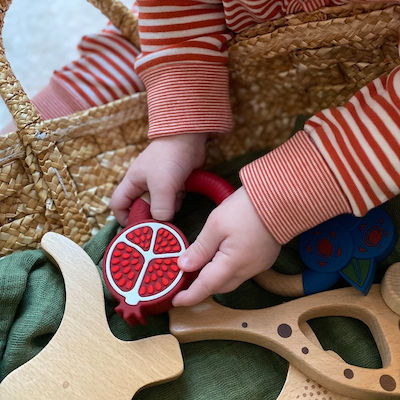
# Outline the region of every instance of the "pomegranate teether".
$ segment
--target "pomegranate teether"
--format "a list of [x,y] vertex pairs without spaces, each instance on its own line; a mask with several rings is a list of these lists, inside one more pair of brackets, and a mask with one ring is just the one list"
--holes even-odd
[[[187,288],[197,275],[196,273],[185,273],[179,269],[177,262],[178,258],[188,246],[188,242],[183,233],[171,223],[158,221],[151,219],[150,206],[142,197],[135,200],[131,208],[128,220],[128,226],[115,237],[107,248],[103,261],[103,274],[105,282],[112,295],[119,301],[119,305],[114,309],[131,325],[138,323],[146,324],[145,316],[168,311],[172,306],[172,299],[180,291]],[[229,183],[214,174],[204,171],[194,171],[185,183],[185,191],[200,193],[206,195],[218,205],[235,190]]]

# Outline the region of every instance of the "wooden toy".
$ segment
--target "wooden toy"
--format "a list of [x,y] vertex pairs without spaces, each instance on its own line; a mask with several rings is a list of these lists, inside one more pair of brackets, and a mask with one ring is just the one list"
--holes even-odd
[[[115,310],[131,325],[138,323],[146,324],[145,316],[168,311],[172,306],[172,299],[180,291],[187,288],[194,279],[198,273],[182,273],[177,264],[178,258],[188,246],[188,241],[180,230],[169,223],[151,219],[149,198],[138,198],[132,205],[128,221],[128,227],[121,231],[112,241],[109,245],[103,260],[103,274],[107,287],[119,303]],[[218,205],[235,190],[229,183],[214,174],[204,171],[194,171],[185,183],[185,190],[206,195]]]
[[330,400],[355,400],[355,399],[332,392],[311,379],[307,377],[291,365],[289,365],[287,377],[285,384],[277,400],[323,400],[321,399]]
[[70,400],[78,399],[97,400],[130,400],[137,391],[142,387],[172,379],[180,375],[183,370],[183,362],[178,341],[171,335],[162,335],[131,342],[122,341],[114,337],[109,329],[106,318],[103,291],[100,277],[91,259],[80,247],[61,235],[48,232],[42,239],[42,247],[60,268],[65,280],[66,296],[65,312],[60,327],[48,345],[35,357],[8,375],[0,385],[0,398],[6,400],[41,400],[45,399]]
[[382,296],[385,302],[390,309],[394,312],[400,315],[400,263],[395,263],[387,270],[383,279],[382,286]]
[[[291,364],[289,366],[286,380],[281,392],[276,400],[295,400],[300,399],[311,400],[355,400],[355,399],[332,392],[313,380],[306,376]],[[307,338],[311,340],[315,345],[320,346],[319,342],[311,328],[307,323],[303,323],[301,328]],[[335,357],[340,358],[334,351],[327,351]]]
[[300,256],[307,267],[303,273],[290,276],[271,270],[266,271],[255,278],[256,282],[269,291],[281,295],[294,297],[311,294],[327,290],[342,277],[350,284],[366,295],[370,289],[374,277],[377,262],[387,257],[393,249],[395,242],[395,235],[393,222],[381,206],[372,210],[362,218],[357,218],[350,214],[344,214],[328,221],[300,235],[298,244]]
[[[371,287],[368,295],[364,296],[351,288],[345,288],[315,294],[265,309],[253,310],[234,310],[220,305],[211,299],[193,307],[174,309],[170,311],[170,330],[182,343],[200,340],[219,339],[244,341],[266,347],[282,356],[308,377],[330,390],[342,395],[364,400],[400,399],[400,316],[392,311],[386,304],[381,295],[381,285],[376,284]],[[369,369],[351,365],[327,353],[310,341],[302,331],[303,323],[311,319],[325,316],[345,316],[359,319],[368,326],[375,340],[384,366],[380,369]],[[390,304],[398,304],[399,287],[389,290],[383,288]],[[386,287],[386,280],[382,283]]]

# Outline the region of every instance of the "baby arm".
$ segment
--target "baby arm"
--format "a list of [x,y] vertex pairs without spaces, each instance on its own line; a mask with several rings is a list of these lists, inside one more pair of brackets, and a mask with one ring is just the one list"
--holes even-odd
[[215,0],[212,4],[209,0],[179,1],[166,0],[160,1],[139,0],[137,4],[139,8],[139,29],[142,53],[135,64],[135,70],[146,86],[149,116],[149,137],[152,141],[148,147],[133,163],[112,197],[111,207],[120,223],[125,224],[132,201],[146,191],[150,191],[152,216],[157,219],[166,220],[171,219],[179,201],[179,193],[182,189],[184,182],[192,170],[201,166],[205,155],[205,144],[207,133],[227,133],[231,130],[232,120],[229,97],[226,43],[230,36],[225,24],[222,2]]
[[270,267],[278,256],[281,246],[269,232],[266,226],[259,217],[246,192],[242,186],[211,213],[204,227],[196,240],[179,259],[179,266],[185,271],[194,271],[202,268],[198,276],[188,290],[178,293],[173,300],[174,306],[188,306],[196,304],[212,294],[229,292],[233,290],[246,280]]
[[116,189],[112,197],[110,206],[121,225],[126,225],[130,206],[137,197],[148,191],[151,197],[151,213],[154,218],[160,220],[171,220],[174,214],[180,207],[183,185],[189,175],[193,170],[202,166],[205,156],[205,145],[207,134],[187,134],[155,138],[131,165],[122,181]]
[[376,79],[357,93],[345,106],[323,111],[317,114],[306,123],[305,128],[281,146],[242,169],[241,179],[248,195],[241,189],[215,209],[198,238],[178,261],[181,268],[187,271],[197,270],[205,266],[189,289],[177,295],[174,300],[174,306],[194,305],[209,295],[234,289],[247,278],[271,266],[279,252],[279,244],[284,244],[295,236],[339,214],[350,213],[361,216],[400,192],[400,66],[387,76]]

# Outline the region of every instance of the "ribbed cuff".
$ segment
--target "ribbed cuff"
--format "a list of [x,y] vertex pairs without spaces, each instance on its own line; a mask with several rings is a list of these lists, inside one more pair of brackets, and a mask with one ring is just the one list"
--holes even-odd
[[198,133],[202,132],[223,133],[229,132],[232,128],[232,116],[229,97],[228,71],[225,66],[217,65],[188,63],[169,65],[144,71],[140,76],[146,87],[149,113],[149,138],[187,133]]
[[75,97],[72,93],[61,85],[53,78],[51,78],[50,83],[33,98],[33,102],[43,119],[51,119],[69,115],[82,110],[89,108],[89,104],[84,103],[79,99]]
[[[89,105],[83,103],[77,99],[67,90],[60,85],[52,78],[49,84],[40,91],[37,95],[33,97],[32,101],[41,116],[44,120],[56,118],[69,115],[82,110],[89,108]],[[0,131],[0,135],[2,135],[16,130],[16,125],[13,120]]]
[[286,243],[299,234],[323,222],[340,214],[351,212],[350,205],[332,173],[306,132],[300,131],[285,143],[276,149],[246,166],[240,172],[240,178],[258,213],[275,239],[282,244]]

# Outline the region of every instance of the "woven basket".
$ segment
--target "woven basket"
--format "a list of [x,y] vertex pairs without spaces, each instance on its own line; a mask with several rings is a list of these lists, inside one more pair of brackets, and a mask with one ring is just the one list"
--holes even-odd
[[[131,162],[147,145],[147,114],[145,93],[136,94],[108,104],[54,120],[43,121],[11,71],[0,41],[0,92],[17,124],[17,131],[0,138],[0,256],[16,250],[37,247],[43,234],[50,230],[64,234],[79,244],[86,242],[94,232],[104,226],[110,214],[108,203],[113,191]],[[251,150],[276,146],[288,137],[295,117],[300,114],[311,114],[323,108],[344,103],[356,90],[378,76],[387,72],[400,63],[397,46],[400,23],[400,7],[383,4],[347,6],[326,9],[310,14],[298,14],[253,27],[238,35],[230,46],[230,60],[232,99],[236,127],[233,134],[216,138],[209,143],[209,165],[226,160]],[[127,8],[115,0],[88,0],[99,9],[138,47],[136,20]],[[11,0],[0,0],[0,30]]]

